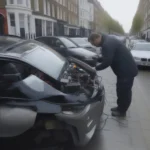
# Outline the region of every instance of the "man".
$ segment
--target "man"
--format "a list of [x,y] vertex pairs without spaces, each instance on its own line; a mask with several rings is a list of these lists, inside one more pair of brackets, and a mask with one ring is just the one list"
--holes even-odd
[[117,107],[111,109],[113,117],[114,116],[122,117],[126,116],[126,112],[128,109],[131,103],[132,95],[132,88],[134,80],[134,77],[138,74],[138,70],[134,60],[130,52],[123,43],[122,43],[118,40],[112,37],[105,35],[101,35],[94,33],[88,38],[88,41],[93,45],[97,47],[101,47],[102,48],[102,52],[103,58],[102,63],[97,65],[96,68],[96,70],[102,70],[110,66],[117,77],[117,88],[116,88],[118,100],[117,98]]

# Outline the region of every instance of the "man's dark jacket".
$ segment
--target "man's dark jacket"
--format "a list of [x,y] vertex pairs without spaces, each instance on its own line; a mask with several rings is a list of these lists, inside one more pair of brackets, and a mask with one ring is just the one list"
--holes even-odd
[[122,42],[112,37],[106,35],[102,35],[101,44],[100,42],[100,47],[102,47],[102,51],[103,59],[102,63],[96,66],[97,71],[98,70],[102,70],[110,66],[111,66],[112,70],[113,70],[117,77],[134,77],[138,74],[138,70],[134,60],[130,52]]

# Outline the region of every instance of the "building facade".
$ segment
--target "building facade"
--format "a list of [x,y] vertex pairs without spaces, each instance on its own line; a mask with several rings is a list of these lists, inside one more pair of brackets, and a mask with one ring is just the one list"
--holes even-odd
[[93,19],[91,23],[92,31],[94,31],[98,33],[102,32],[103,33],[108,33],[108,32],[105,26],[105,21],[106,17],[109,17],[108,13],[105,12],[105,11],[98,0],[88,0],[89,2],[93,4]]
[[79,24],[81,32],[81,36],[89,36],[89,35],[93,29],[93,27],[92,23],[94,20],[94,8],[93,3],[92,3],[88,0],[78,0],[79,4]]
[[6,5],[5,5],[7,16],[8,34],[13,35],[21,36],[21,37],[25,38],[29,38],[33,36],[34,36],[35,32],[34,31],[34,25],[31,6],[30,0],[6,0]]
[[56,10],[55,1],[51,0],[31,0],[32,15],[33,19],[33,25],[34,29],[33,30],[35,34],[35,37],[46,36],[50,36],[54,35],[54,27],[56,22],[57,22],[55,18],[56,16]]
[[0,0],[0,34],[8,34],[13,35],[20,36],[27,39],[33,39],[40,36],[53,36],[51,35],[60,36],[67,36],[71,37],[80,36],[88,36],[93,30],[98,31],[100,27],[99,10],[97,6],[98,0]]
[[78,14],[79,14],[78,10],[79,6],[78,0],[66,0],[68,1],[67,4],[68,2],[68,6],[67,10],[68,8],[67,19],[68,24],[69,25],[65,26],[65,35],[73,37],[74,36],[78,36],[80,35],[79,22],[79,18]]
[[62,35],[69,36],[77,36],[78,34],[78,28],[79,30],[78,25],[78,1],[76,0],[56,0],[56,5],[57,11],[56,9],[57,17],[57,23],[55,25],[55,35],[59,35],[64,36]]
[[146,39],[150,39],[150,1],[148,0],[140,0],[139,3],[138,8],[136,14],[139,14],[143,19],[143,25],[139,34],[141,37],[142,35],[142,38]]

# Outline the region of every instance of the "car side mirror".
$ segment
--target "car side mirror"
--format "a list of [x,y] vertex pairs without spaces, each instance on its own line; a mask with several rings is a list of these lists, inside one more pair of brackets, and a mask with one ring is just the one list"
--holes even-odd
[[60,48],[65,48],[64,45],[60,45]]

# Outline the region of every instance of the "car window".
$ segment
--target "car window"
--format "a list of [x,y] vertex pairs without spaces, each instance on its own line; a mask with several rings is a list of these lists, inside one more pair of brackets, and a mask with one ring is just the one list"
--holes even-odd
[[78,46],[70,40],[66,38],[61,37],[60,39],[67,48],[77,48]]
[[24,41],[22,39],[13,37],[14,38],[10,37],[5,36],[7,37],[3,36],[1,37],[0,38],[0,50],[4,50],[3,49],[8,47],[21,41]]
[[14,61],[4,60],[0,60],[0,63],[1,67],[0,72],[1,76],[0,81],[1,86],[0,87],[0,96],[7,97],[13,97],[24,98],[28,98],[17,88],[15,88],[15,85],[21,81],[33,75],[37,77],[42,80],[48,84],[49,84],[53,83],[51,79],[45,74],[41,71],[33,67],[28,65],[28,64],[18,61],[19,60]]
[[45,45],[35,41],[29,41],[31,42],[24,43],[19,46],[18,46],[14,48],[7,52],[11,55],[15,54],[16,55],[20,55],[21,59],[43,72],[49,76],[57,80],[60,75],[64,66],[66,63],[66,59],[59,54],[55,51],[49,47]]
[[[30,75],[31,74],[31,70],[33,70],[33,68],[28,66],[29,65],[26,65],[20,62],[21,61],[16,62],[18,61],[13,62],[15,61],[1,60],[0,61],[1,69],[0,71],[1,75],[7,74],[6,75],[12,74],[11,75],[15,74],[19,74],[20,78],[20,80],[24,79]],[[19,81],[19,78],[18,79]]]
[[[8,97],[14,94],[18,94],[14,96],[19,96],[19,94],[18,92],[14,93],[16,92],[11,93],[8,91],[10,93],[6,93],[8,92],[4,90],[6,90],[12,86],[13,84],[18,82],[24,79],[30,75],[31,73],[30,68],[26,65],[21,64],[23,63],[10,61],[4,60],[0,60],[1,69],[0,70],[1,77],[0,80],[0,89],[1,93],[0,91],[0,96],[6,96]],[[2,92],[3,91],[5,92]]]
[[49,42],[52,47],[59,48],[62,46],[65,46],[63,44],[59,39],[55,38],[49,38]]
[[150,44],[136,44],[133,48],[133,50],[146,51],[150,51]]
[[72,39],[75,43],[83,45],[81,44],[87,44],[88,43],[85,39],[81,38],[71,38],[71,41]]
[[40,37],[42,38],[38,38],[37,41],[47,44],[48,44],[48,40],[47,37]]

